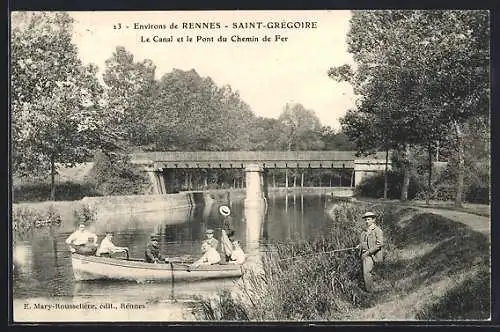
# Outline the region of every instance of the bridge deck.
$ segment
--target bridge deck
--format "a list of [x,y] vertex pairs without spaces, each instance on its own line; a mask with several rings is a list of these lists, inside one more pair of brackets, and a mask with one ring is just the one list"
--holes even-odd
[[[133,154],[131,159],[132,163],[138,164],[159,169],[166,168],[243,168],[248,164],[258,164],[262,167],[267,168],[354,168],[354,160],[359,159],[356,155],[356,151],[233,151],[215,152],[199,151],[197,152],[155,152],[137,153]],[[367,158],[374,159],[384,160],[386,153],[378,153]]]

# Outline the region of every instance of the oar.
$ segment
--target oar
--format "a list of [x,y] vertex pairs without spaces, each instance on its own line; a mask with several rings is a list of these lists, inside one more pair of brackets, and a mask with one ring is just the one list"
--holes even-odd
[[321,254],[326,254],[338,252],[347,251],[358,249],[357,247],[348,247],[350,248],[345,248],[333,250],[331,251],[321,252],[317,252],[305,255],[298,255],[293,257],[280,259],[280,261],[289,260],[304,257]]

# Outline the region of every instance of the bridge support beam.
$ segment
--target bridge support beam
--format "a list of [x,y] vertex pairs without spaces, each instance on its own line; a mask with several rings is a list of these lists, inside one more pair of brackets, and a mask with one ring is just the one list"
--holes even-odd
[[260,241],[263,235],[263,225],[266,212],[266,199],[265,201],[267,185],[264,185],[267,180],[267,176],[265,170],[257,164],[250,164],[245,167],[246,183],[246,197],[244,201],[245,232],[246,252],[248,256],[246,263],[254,267],[258,271],[262,271],[262,261],[259,257],[258,253],[259,251]]
[[256,164],[248,164],[245,169],[246,187],[246,197],[244,202],[245,206],[265,206],[265,198],[263,176],[263,168]]
[[150,180],[153,190],[153,194],[166,194],[166,187],[165,178],[163,173],[162,170],[160,170],[152,168],[149,168],[145,170]]
[[[364,179],[368,177],[373,176],[385,170],[385,160],[379,159],[359,159],[354,161],[354,186],[358,186],[362,181]],[[388,165],[388,170],[391,170],[392,166],[390,159]]]

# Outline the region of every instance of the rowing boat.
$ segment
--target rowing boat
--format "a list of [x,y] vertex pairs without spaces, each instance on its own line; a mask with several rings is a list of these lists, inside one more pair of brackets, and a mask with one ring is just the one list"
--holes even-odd
[[243,273],[241,264],[225,264],[203,265],[196,268],[189,268],[188,264],[175,263],[155,264],[142,261],[92,256],[87,256],[74,253],[71,255],[74,277],[77,281],[106,279],[111,280],[124,280],[142,282],[152,281],[159,282],[190,281],[208,279],[240,277]]

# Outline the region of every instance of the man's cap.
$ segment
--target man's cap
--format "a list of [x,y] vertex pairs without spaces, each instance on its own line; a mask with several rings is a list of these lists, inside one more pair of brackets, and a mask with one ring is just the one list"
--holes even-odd
[[212,234],[215,232],[211,229],[207,229],[206,232],[206,234]]
[[151,234],[150,237],[151,240],[158,240],[159,239],[159,235],[157,234]]
[[106,233],[105,231],[106,235],[114,235],[114,232],[112,231],[106,231]]
[[376,216],[376,214],[372,212],[367,212],[361,217],[364,219],[370,217],[371,217],[375,218]]
[[226,216],[230,215],[231,212],[229,207],[225,205],[221,205],[223,206],[220,206],[219,211],[221,215]]

